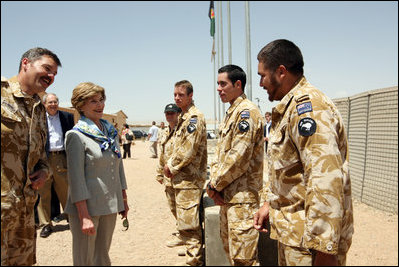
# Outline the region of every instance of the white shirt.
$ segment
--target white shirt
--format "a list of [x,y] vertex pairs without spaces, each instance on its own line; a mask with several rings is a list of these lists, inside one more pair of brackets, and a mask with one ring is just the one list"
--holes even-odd
[[57,112],[57,114],[53,116],[49,114],[46,111],[49,134],[49,152],[65,150],[64,149],[64,144],[62,136],[62,129],[60,120],[59,116],[59,112]]
[[159,128],[157,126],[153,125],[149,130],[149,134],[151,135],[149,139],[149,141],[154,142],[156,142],[158,138],[158,134]]

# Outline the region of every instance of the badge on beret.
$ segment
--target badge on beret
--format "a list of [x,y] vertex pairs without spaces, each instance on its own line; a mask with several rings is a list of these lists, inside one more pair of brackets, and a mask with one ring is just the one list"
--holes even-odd
[[305,136],[310,136],[314,134],[316,130],[316,123],[312,118],[308,118],[308,117],[300,120],[298,124],[298,130],[300,135]]
[[248,111],[245,111],[241,112],[241,118],[245,119],[246,118],[250,118],[250,112]]
[[246,132],[248,131],[250,127],[249,123],[245,120],[241,120],[243,121],[240,121],[239,125],[237,126],[239,126],[239,130],[242,132]]
[[307,112],[311,112],[312,110],[312,106],[311,102],[306,102],[301,104],[300,104],[296,106],[298,113],[298,115],[300,115]]
[[196,124],[197,122],[197,118],[195,117],[190,119],[190,124]]
[[187,126],[187,130],[190,134],[193,133],[196,129],[196,128],[195,124],[191,123]]

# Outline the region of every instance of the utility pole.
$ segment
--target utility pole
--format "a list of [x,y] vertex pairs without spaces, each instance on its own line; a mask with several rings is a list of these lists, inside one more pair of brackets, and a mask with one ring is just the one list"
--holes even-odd
[[245,9],[246,29],[246,54],[247,74],[247,85],[248,99],[252,101],[252,81],[251,62],[251,50],[250,31],[250,25],[249,6],[249,1],[245,1]]

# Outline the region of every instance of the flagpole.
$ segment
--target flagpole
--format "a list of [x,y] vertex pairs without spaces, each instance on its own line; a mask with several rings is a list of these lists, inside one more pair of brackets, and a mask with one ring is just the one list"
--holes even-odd
[[250,30],[250,24],[249,5],[249,1],[245,1],[245,8],[246,28],[246,54],[247,74],[247,93],[248,99],[252,101],[252,82],[251,63],[251,49]]
[[[220,23],[219,27],[220,25],[219,32],[220,30],[221,48],[221,59],[219,68],[224,66],[224,55],[223,50],[224,52],[223,37],[223,27],[222,10],[222,1],[217,1],[219,2],[219,6],[220,12],[219,11],[220,16],[219,17]],[[222,116],[224,116],[225,112],[225,103],[222,103]]]
[[232,64],[232,51],[231,34],[231,27],[230,6],[230,1],[227,1],[227,6],[228,24],[228,52],[229,58],[228,56],[229,62],[228,60],[229,64]]
[[216,63],[214,59],[213,63],[214,85],[214,133],[216,137],[217,135],[217,126],[216,126],[218,123],[216,115],[216,100],[217,96],[216,91]]
[[[217,32],[216,30],[217,38],[217,43],[218,51],[217,49],[218,61],[217,68],[219,69],[221,64],[220,53],[221,55],[220,42],[220,19],[216,19],[217,26],[215,27],[218,29],[219,29]],[[218,99],[218,122],[222,121],[221,120],[220,107],[221,100],[220,102],[220,96]],[[218,3],[218,11],[219,17],[221,12],[220,7],[220,3]],[[219,0],[218,2],[220,2]]]

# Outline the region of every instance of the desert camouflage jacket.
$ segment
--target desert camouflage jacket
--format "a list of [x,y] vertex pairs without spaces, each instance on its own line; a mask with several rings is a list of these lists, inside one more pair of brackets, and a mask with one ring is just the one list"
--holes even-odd
[[224,202],[235,203],[259,203],[259,193],[262,189],[263,165],[264,148],[263,133],[264,120],[258,108],[254,103],[247,99],[245,93],[237,98],[227,111],[223,123],[219,128],[219,137],[215,153],[217,155],[211,165],[211,185],[218,191],[223,192]]
[[42,169],[49,173],[49,167],[47,161],[45,150],[47,131],[46,113],[45,108],[37,95],[30,96],[23,93],[15,76],[9,80],[2,80],[1,83],[1,205],[2,213],[12,208],[21,201],[26,202],[26,206],[33,208],[37,196],[34,190],[30,186],[31,182],[28,176],[37,170]]
[[303,76],[298,84],[289,92],[273,110],[272,115],[272,124],[268,150],[269,182],[266,192],[270,208],[271,238],[277,239],[285,245],[312,249],[331,254],[345,253],[350,247],[353,231],[353,213],[351,195],[351,185],[349,171],[347,138],[341,116],[333,102],[320,91],[308,83]]
[[165,186],[172,186],[171,181],[171,179],[165,176],[164,173],[164,169],[163,169],[167,161],[170,157],[172,152],[173,146],[173,136],[175,129],[171,130],[169,126],[167,127],[161,131],[159,138],[158,138],[160,146],[160,150],[159,163],[157,169],[157,173],[156,180],[161,181],[162,181]]
[[167,163],[168,166],[171,172],[174,176],[172,179],[173,187],[179,189],[203,189],[205,183],[207,172],[207,154],[206,123],[203,115],[192,103],[188,110],[188,111],[179,115],[178,123],[173,137],[174,139],[173,150],[170,158]]

